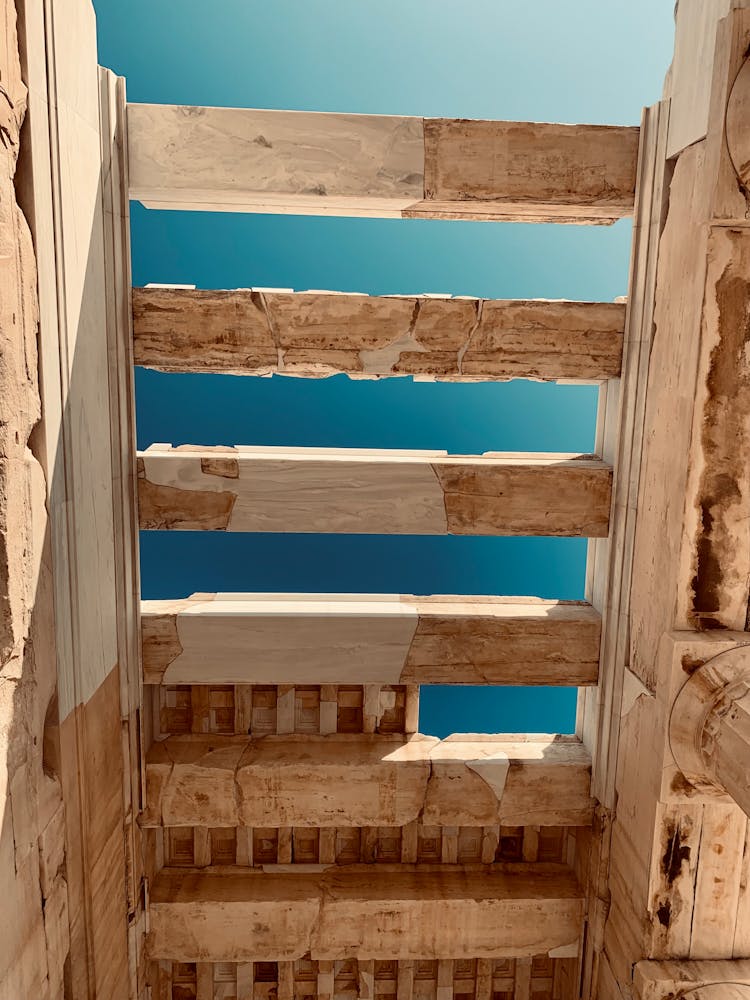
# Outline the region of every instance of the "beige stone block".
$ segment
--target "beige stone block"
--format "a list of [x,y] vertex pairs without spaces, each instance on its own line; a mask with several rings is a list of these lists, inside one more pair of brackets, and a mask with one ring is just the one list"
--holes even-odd
[[[146,287],[132,290],[135,363],[168,371],[218,371],[262,375],[278,371],[288,375],[318,377],[342,372],[359,377],[408,375],[467,381],[520,377],[540,379],[572,378],[595,381],[620,374],[625,310],[624,304],[537,300],[502,300],[417,296],[373,296],[327,292],[297,292],[259,289],[237,290],[202,290]],[[220,501],[217,496],[212,500],[218,513]]]
[[384,115],[360,115],[130,104],[128,108],[130,196],[152,207],[198,209],[306,214],[354,214],[399,215],[401,208],[422,197],[424,155],[421,119]]
[[[210,594],[182,601],[142,601],[143,674],[147,683],[376,684],[592,684],[597,677],[601,618],[588,604],[519,598],[374,595]],[[289,719],[283,723],[292,731]]]
[[331,960],[344,955],[361,959],[432,958],[451,953],[457,957],[513,957],[543,953],[574,941],[582,932],[583,902],[576,880],[562,867],[511,865],[487,873],[450,866],[434,869],[381,865],[375,882],[370,866],[330,869],[320,874],[232,874],[163,873],[157,877],[152,891],[150,949],[152,956],[185,962],[194,960],[239,961],[289,961],[309,952],[312,960]]
[[459,217],[463,208],[470,213],[474,207],[492,217],[526,219],[530,221],[609,222],[633,212],[639,133],[638,128],[470,120],[426,119],[425,124],[425,202],[411,211],[415,214],[446,213]]
[[675,10],[676,27],[674,56],[665,87],[665,97],[670,98],[671,107],[667,156],[674,157],[688,146],[705,138],[708,130],[711,89],[714,67],[714,55],[718,22],[730,12],[731,0],[681,0]]
[[[220,742],[216,749],[211,749],[213,738],[204,739],[196,737],[183,739],[176,737],[156,744],[151,750],[158,762],[154,782],[147,778],[147,790],[149,794],[158,794],[161,788],[160,806],[151,807],[150,816],[166,826],[195,826],[224,827],[237,825],[238,815],[235,794],[235,776],[246,742]],[[200,821],[195,821],[195,816],[201,816]]]
[[40,882],[43,896],[46,900],[51,892],[57,875],[65,859],[65,811],[62,802],[50,822],[40,834],[38,843],[39,853]]
[[[418,735],[409,739],[364,734],[331,736],[268,736],[261,738],[207,736],[173,737],[152,746],[146,765],[148,799],[142,825],[204,827],[229,826],[270,828],[315,827],[410,828],[416,821],[442,827],[510,825],[583,826],[591,822],[593,803],[590,797],[590,756],[576,737],[453,736],[443,741]],[[402,842],[403,861],[410,858],[408,843]]]
[[17,870],[21,867],[30,851],[34,848],[38,834],[36,786],[34,780],[32,762],[26,762],[17,767],[10,780],[10,809],[13,827],[13,839],[15,847],[15,865]]
[[44,925],[46,942],[48,975],[50,982],[50,997],[62,995],[63,979],[63,970],[70,946],[68,915],[68,895],[67,884],[63,875],[56,875],[45,901],[44,914]]
[[587,750],[574,738],[536,736],[517,741],[513,736],[450,736],[431,750],[432,774],[421,819],[426,824],[465,826],[488,826],[497,822],[508,826],[543,825],[586,825],[590,820],[593,804],[590,798],[590,759]]
[[208,530],[434,534],[529,534],[605,536],[608,529],[612,471],[604,462],[576,454],[490,453],[480,456],[448,456],[444,453],[376,452],[329,448],[324,455],[317,449],[238,450],[231,476],[218,476],[206,466],[213,454],[208,450],[180,448],[139,455],[139,514],[141,528]]

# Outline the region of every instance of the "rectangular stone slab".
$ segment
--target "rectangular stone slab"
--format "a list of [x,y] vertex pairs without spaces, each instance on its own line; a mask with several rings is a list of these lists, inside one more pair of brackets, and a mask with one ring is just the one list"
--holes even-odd
[[134,363],[167,371],[207,371],[246,374],[282,373],[309,377],[343,373],[356,377],[391,375],[425,375],[452,381],[518,378],[600,380],[620,375],[625,309],[624,303],[529,300],[496,300],[443,296],[374,296],[328,292],[298,292],[261,289],[214,290],[150,287],[133,289]]
[[474,214],[472,218],[490,217],[534,221],[607,223],[633,212],[640,129],[634,127],[443,119],[426,119],[424,125],[425,153],[425,201],[408,214],[440,217],[451,211],[458,217],[463,207]]
[[589,826],[593,802],[590,796],[590,755],[575,736],[460,735],[443,740],[419,735],[409,738],[364,735],[251,737],[194,735],[170,737],[151,746],[146,761],[147,804],[140,820],[142,826],[263,827],[305,826],[399,827],[415,821],[434,826]]
[[182,600],[142,602],[143,669],[145,683],[156,684],[362,684],[558,684],[576,686],[596,683],[601,619],[598,613],[586,603],[545,601],[532,598],[374,595],[276,594],[208,594]]
[[639,129],[621,127],[449,119],[161,105],[133,103],[128,106],[130,197],[152,208],[388,217],[425,214],[431,217],[506,219],[606,224],[632,212]]
[[400,210],[422,197],[424,156],[422,119],[383,115],[358,115],[246,109],[130,104],[128,110],[130,196],[150,207],[308,214],[400,216]]
[[205,873],[192,870],[162,869],[151,887],[149,950],[151,959],[179,961],[290,961],[309,953],[312,960],[334,960],[349,957],[368,959],[507,958],[542,954],[576,943],[582,931],[584,902],[577,881],[565,865],[521,864],[486,867],[388,865],[343,867],[299,874],[258,872]]
[[611,466],[589,456],[562,454],[489,453],[481,456],[455,456],[442,452],[359,451],[354,449],[270,448],[201,449],[198,445],[165,450],[161,445],[138,455],[139,519],[141,529],[221,530],[255,532],[330,532],[392,534],[532,535],[605,537],[608,530],[612,474]]

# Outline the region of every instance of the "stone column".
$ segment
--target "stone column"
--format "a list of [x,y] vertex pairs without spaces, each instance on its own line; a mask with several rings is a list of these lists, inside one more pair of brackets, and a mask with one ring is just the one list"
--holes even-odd
[[750,816],[750,646],[738,646],[709,660],[693,672],[675,700],[670,719],[670,739],[675,759],[689,781],[699,790],[711,794],[726,793]]
[[750,962],[742,959],[724,961],[686,960],[640,961],[634,969],[635,996],[640,1000],[669,1000],[677,996],[689,1000],[750,1000]]

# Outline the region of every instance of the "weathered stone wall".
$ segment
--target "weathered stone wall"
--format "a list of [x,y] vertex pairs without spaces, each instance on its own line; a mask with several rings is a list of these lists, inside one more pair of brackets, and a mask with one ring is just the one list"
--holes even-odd
[[0,997],[7,1000],[30,997],[55,998],[63,996],[64,963],[69,949],[67,884],[64,875],[65,848],[64,815],[58,770],[56,683],[44,475],[33,451],[32,433],[41,415],[37,370],[37,274],[30,229],[16,199],[15,184],[23,170],[21,130],[26,110],[26,87],[21,77],[14,0],[0,0],[0,342],[0,900]]

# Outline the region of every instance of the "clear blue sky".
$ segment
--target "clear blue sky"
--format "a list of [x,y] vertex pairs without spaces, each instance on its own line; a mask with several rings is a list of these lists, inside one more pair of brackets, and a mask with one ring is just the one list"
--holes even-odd
[[[96,0],[100,62],[126,76],[130,101],[637,125],[642,107],[658,100],[673,47],[672,0],[358,0],[214,0]],[[630,223],[591,228],[413,220],[377,220],[155,212],[132,206],[133,282],[191,283],[201,287],[265,286],[360,291],[374,294],[434,292],[500,297],[610,299],[627,292]],[[590,388],[516,382],[474,385],[413,384],[404,379],[365,382],[161,374],[137,370],[138,443],[267,444],[434,448],[466,453],[488,450],[592,450],[597,393]],[[546,539],[259,535],[153,532],[142,535],[143,597],[175,597],[212,590],[284,590],[531,595],[572,599],[582,598],[586,543],[576,539]],[[426,689],[422,691],[421,731],[442,735],[452,731],[572,731],[576,693],[567,689]]]

